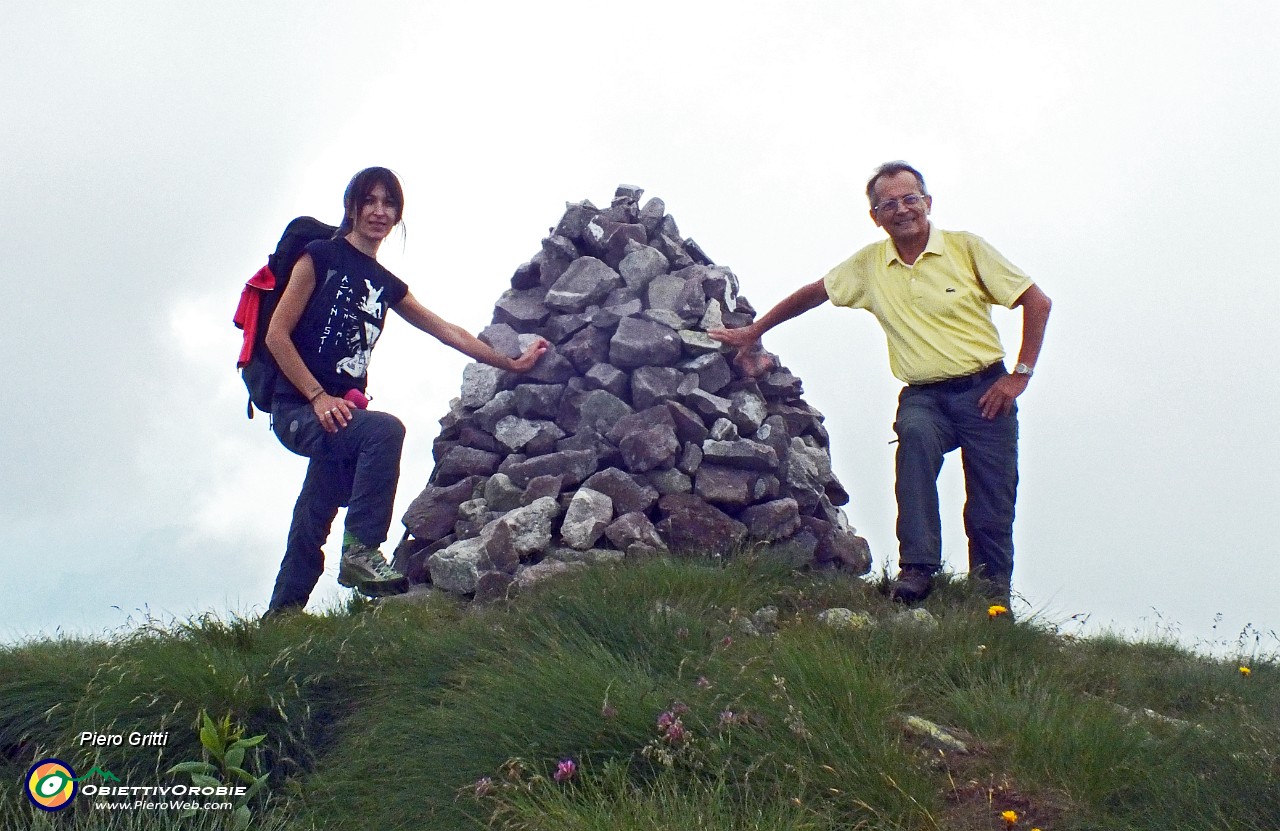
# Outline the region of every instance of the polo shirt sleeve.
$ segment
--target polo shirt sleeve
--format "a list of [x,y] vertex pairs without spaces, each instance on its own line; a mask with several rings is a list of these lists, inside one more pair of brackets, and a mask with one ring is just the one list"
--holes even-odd
[[977,276],[988,293],[995,302],[1007,308],[1012,308],[1020,297],[1034,282],[1028,275],[1008,260],[986,241],[976,235],[968,234],[967,238],[969,250]]
[[868,267],[865,249],[856,253],[827,273],[823,280],[828,297],[834,305],[856,308],[864,308],[866,304]]

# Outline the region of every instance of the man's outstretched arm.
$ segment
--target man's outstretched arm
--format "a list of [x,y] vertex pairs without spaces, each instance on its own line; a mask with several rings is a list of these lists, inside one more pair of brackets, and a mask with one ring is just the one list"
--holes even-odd
[[769,367],[762,365],[759,343],[763,334],[776,326],[823,304],[829,299],[823,278],[803,286],[782,300],[764,315],[746,326],[734,329],[718,328],[708,331],[709,337],[739,350],[735,361],[754,376]]

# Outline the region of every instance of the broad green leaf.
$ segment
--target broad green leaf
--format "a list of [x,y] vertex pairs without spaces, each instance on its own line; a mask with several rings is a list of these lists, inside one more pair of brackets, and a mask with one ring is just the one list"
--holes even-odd
[[255,777],[247,771],[238,767],[228,767],[227,771],[242,781],[249,783],[255,782]]
[[223,785],[221,781],[213,776],[197,773],[191,773],[192,783],[200,787],[219,787]]
[[270,775],[264,775],[254,780],[253,784],[248,788],[246,792],[237,803],[237,806],[246,805],[259,791],[263,789]]
[[264,774],[256,779],[247,791],[246,796],[251,797],[264,788],[269,778],[269,774]]
[[224,757],[225,747],[221,737],[213,726],[207,725],[200,730],[200,738],[202,744],[220,763]]
[[246,739],[239,739],[231,746],[236,747],[241,747],[248,748],[256,746],[268,737],[266,733]]
[[207,762],[197,761],[178,763],[166,771],[166,775],[199,773],[210,775],[217,773],[217,767]]

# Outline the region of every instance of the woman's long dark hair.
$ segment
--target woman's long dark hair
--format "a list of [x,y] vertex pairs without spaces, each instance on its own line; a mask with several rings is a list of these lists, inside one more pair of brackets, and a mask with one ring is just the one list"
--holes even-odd
[[343,200],[344,210],[343,219],[333,238],[343,237],[354,229],[354,221],[359,212],[360,207],[378,184],[383,184],[389,198],[397,207],[397,219],[396,226],[401,226],[404,214],[404,194],[400,181],[394,172],[384,167],[369,167],[358,172],[350,181],[345,191]]

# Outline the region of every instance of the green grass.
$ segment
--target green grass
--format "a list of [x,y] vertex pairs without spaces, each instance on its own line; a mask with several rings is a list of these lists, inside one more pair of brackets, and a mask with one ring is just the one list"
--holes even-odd
[[[153,622],[105,640],[40,640],[0,651],[0,829],[232,829],[231,815],[207,812],[182,821],[175,812],[96,810],[84,794],[58,815],[33,810],[24,795],[24,774],[35,760],[54,755],[83,773],[96,765],[131,785],[176,785],[188,779],[164,773],[174,764],[203,758],[197,727],[202,709],[267,739],[244,760],[250,771],[271,774],[270,794],[252,802],[255,829],[760,829],[767,831],[1006,829],[1001,811],[1018,811],[1017,830],[1258,831],[1280,829],[1280,666],[1273,655],[1219,661],[1164,642],[1066,636],[1046,620],[994,618],[962,580],[946,580],[925,606],[937,624],[907,621],[870,581],[791,572],[758,559],[651,561],[590,570],[551,581],[507,604],[473,609],[441,596],[423,604],[367,603],[268,624],[205,617],[163,626]],[[164,748],[81,747],[75,739],[82,732],[168,732]],[[904,728],[908,716],[927,718],[967,744],[968,753],[941,749]],[[831,606],[867,612],[872,625],[839,630],[817,620]],[[762,607],[777,608],[775,625],[750,623]],[[555,781],[561,761],[573,761],[573,776]]]

